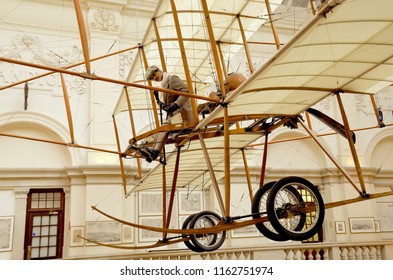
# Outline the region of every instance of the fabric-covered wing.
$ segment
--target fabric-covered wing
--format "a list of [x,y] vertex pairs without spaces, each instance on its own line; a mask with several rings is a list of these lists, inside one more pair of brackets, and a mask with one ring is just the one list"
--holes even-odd
[[[393,14],[389,11],[393,10],[393,1],[385,0],[378,0],[371,2],[366,0],[331,1],[328,6],[303,29],[268,62],[254,73],[243,85],[225,99],[229,104],[229,116],[253,114],[280,115],[295,115],[300,113],[337,90],[349,93],[372,94],[393,83]],[[219,109],[199,126],[201,127],[215,118],[222,117],[222,110]]]
[[[201,182],[198,179],[206,175],[206,178],[210,178],[207,165],[203,153],[200,141],[198,139],[189,142],[181,149],[179,170],[176,187],[186,187],[190,185],[192,188],[207,182]],[[224,177],[224,155],[223,136],[205,139],[205,142],[213,168],[214,168],[217,179]],[[230,141],[231,153],[231,162],[234,167],[239,165],[243,160],[242,155],[239,151],[260,137],[260,135],[252,134],[240,134],[231,136]],[[163,180],[162,176],[163,172],[162,165],[157,165],[139,182],[136,185],[131,191],[138,191],[156,188],[161,188],[163,184]],[[170,153],[167,159],[166,172],[166,187],[171,188],[175,168],[176,158],[176,153]],[[249,149],[246,155],[256,155],[262,151]]]
[[[208,31],[206,27],[203,9],[199,1],[181,0],[175,0],[176,14],[179,20],[181,36],[179,39],[173,13],[173,8],[169,0],[160,0],[152,20],[141,44],[141,48],[133,62],[127,81],[147,85],[144,77],[146,66],[144,60],[150,65],[158,65],[162,67],[159,44],[161,44],[167,72],[185,79],[184,63],[181,56],[179,40],[183,41],[190,76],[192,80],[193,93],[207,96],[211,91],[216,89],[216,76],[209,38]],[[242,37],[237,18],[240,17],[245,36],[248,39],[264,24],[268,21],[266,6],[263,1],[237,0],[211,0],[207,1],[210,19],[213,27],[214,40],[222,42],[220,46],[223,59],[226,63],[243,49]],[[128,87],[133,110],[152,110],[152,105],[148,90]],[[128,110],[124,90],[113,114]],[[270,4],[273,11],[279,7],[283,0],[271,0]]]

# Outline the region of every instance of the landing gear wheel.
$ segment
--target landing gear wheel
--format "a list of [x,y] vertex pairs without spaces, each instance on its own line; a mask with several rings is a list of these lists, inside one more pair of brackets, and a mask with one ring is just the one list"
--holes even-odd
[[[205,251],[198,247],[197,247],[190,241],[184,241],[184,244],[191,250],[195,252],[203,252]],[[187,217],[182,226],[182,229],[187,229],[191,228],[189,226],[192,219],[194,218],[195,214],[193,214],[188,217]],[[184,238],[188,236],[189,235],[183,234],[182,237]]]
[[[263,213],[267,213],[266,207],[267,199],[269,192],[276,182],[274,180],[273,182],[269,182],[265,184],[260,188],[258,190],[255,194],[253,198],[252,203],[251,213],[253,213],[253,217],[254,219],[262,217]],[[285,241],[290,240],[283,236],[276,231],[271,224],[269,220],[265,222],[258,223],[254,224],[261,234],[270,239],[276,241]]]
[[[218,249],[222,245],[225,240],[226,236],[226,231],[215,233],[209,233],[209,232],[201,234],[194,234],[190,235],[191,240],[194,245],[200,250],[205,251],[213,251]],[[189,229],[207,229],[215,226],[223,220],[219,215],[213,212],[209,211],[202,211],[202,212],[195,214],[189,225]]]
[[[309,239],[320,230],[325,216],[325,210],[322,197],[316,187],[310,182],[304,178],[292,176],[281,179],[273,186],[269,193],[266,206],[270,223],[278,233],[289,239],[299,241]],[[301,223],[304,226],[300,227]]]

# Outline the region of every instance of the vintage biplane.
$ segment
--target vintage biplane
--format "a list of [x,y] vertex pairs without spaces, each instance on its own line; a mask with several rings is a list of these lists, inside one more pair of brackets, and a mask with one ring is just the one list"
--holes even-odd
[[[86,72],[75,72],[65,68],[45,67],[1,57],[0,61],[39,68],[67,75],[74,75],[88,79],[124,85],[113,114],[118,149],[114,154],[119,156],[123,180],[125,198],[136,192],[161,189],[163,198],[162,213],[162,227],[147,226],[120,219],[92,205],[92,209],[111,219],[140,229],[162,233],[163,237],[152,245],[132,248],[151,248],[181,242],[195,252],[214,251],[225,242],[227,231],[253,225],[265,236],[275,241],[304,240],[316,234],[322,226],[326,209],[390,195],[392,191],[373,194],[367,192],[355,145],[355,132],[350,128],[342,96],[363,95],[370,99],[374,109],[374,124],[371,128],[385,127],[373,95],[393,83],[393,2],[389,0],[348,0],[306,1],[303,11],[311,15],[304,18],[304,25],[288,42],[282,43],[275,27],[275,21],[287,2],[280,0],[216,0],[160,0],[143,39],[136,47],[138,51],[126,80],[122,81],[91,74],[87,40],[79,1],[74,0],[84,52]],[[326,202],[312,182],[304,178],[295,176],[285,177],[273,182],[265,182],[264,177],[270,136],[277,128],[301,129],[309,135],[344,176],[357,193],[356,197],[346,200]],[[210,209],[190,215],[179,229],[169,228],[176,189],[187,186],[204,176],[212,187],[219,210],[218,214]],[[249,182],[249,194],[252,204],[249,215],[237,216],[231,215],[231,171],[242,163],[249,179],[247,156],[260,154],[261,150],[255,149],[255,145],[263,146],[263,160],[260,171],[259,190],[253,195]],[[310,118],[316,118],[348,141],[358,179],[353,179],[349,173],[329,151],[309,124]],[[160,107],[154,91],[188,97],[191,101],[195,122],[162,124],[165,114]],[[143,158],[136,147],[141,144],[149,146],[156,133],[167,132],[169,136],[160,160],[153,163],[150,171],[143,175],[141,166]],[[158,65],[166,72],[183,78],[188,88],[188,93],[164,89],[154,82],[145,80],[145,73],[150,65]],[[233,91],[227,92],[224,83],[230,72],[237,72],[240,57],[245,62],[248,79]],[[333,95],[341,112],[342,124],[312,106]],[[117,116],[128,113],[132,133],[125,148],[118,137]],[[140,180],[129,185],[125,166],[128,161],[136,161]],[[275,51],[266,62],[251,50],[250,45],[273,47]],[[259,29],[271,27],[269,42],[252,42],[252,37]],[[142,131],[136,131],[135,111],[153,121]],[[219,94],[219,100],[208,96],[213,91]],[[101,245],[127,249],[131,248],[104,244],[90,240]],[[66,144],[73,147],[87,148],[73,142]],[[218,185],[219,179],[225,184],[223,189]]]

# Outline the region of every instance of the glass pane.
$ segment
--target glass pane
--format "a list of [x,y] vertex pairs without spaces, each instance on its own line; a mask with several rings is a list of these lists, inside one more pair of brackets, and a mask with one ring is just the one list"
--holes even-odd
[[40,193],[39,196],[39,200],[41,200],[45,201],[46,199],[46,193]]
[[52,216],[50,218],[50,225],[57,225],[58,221],[58,216],[56,215]]
[[52,246],[56,246],[57,242],[57,237],[55,236],[51,236],[49,240],[49,245]]
[[61,193],[55,193],[54,196],[54,200],[58,200],[58,202],[61,198]]
[[33,193],[32,196],[31,195],[33,201],[36,200],[38,200],[39,196],[38,197],[38,193]]
[[56,256],[56,247],[49,247],[49,251],[48,256],[51,257]]
[[49,238],[47,237],[42,237],[41,240],[41,247],[46,246],[48,246]]
[[41,217],[40,216],[36,216],[34,217],[33,218],[33,226],[37,226],[41,225]]
[[32,201],[31,208],[38,208],[38,201]]
[[33,238],[35,236],[40,236],[40,232],[41,228],[39,227],[33,227],[32,232],[32,234]]
[[52,200],[48,201],[47,202],[47,206],[45,207],[50,208],[55,208],[53,206],[54,204]]
[[40,249],[40,257],[47,257],[47,250],[48,252],[47,247],[44,247]]
[[39,246],[39,242],[40,238],[38,237],[33,237],[32,240],[32,247],[38,247]]
[[44,201],[40,200],[39,203],[39,208],[46,208],[46,201]]
[[51,226],[50,229],[50,235],[57,235],[57,226]]
[[61,205],[60,201],[54,201],[53,208],[60,208],[61,206]]
[[49,220],[50,216],[42,216],[42,225],[49,225]]
[[39,249],[37,248],[33,248],[31,251],[31,258],[38,258],[39,256]]
[[53,199],[53,195],[54,197],[53,193],[47,193],[47,201],[52,201]]
[[41,236],[45,236],[49,235],[49,227],[47,226],[45,226],[41,228]]

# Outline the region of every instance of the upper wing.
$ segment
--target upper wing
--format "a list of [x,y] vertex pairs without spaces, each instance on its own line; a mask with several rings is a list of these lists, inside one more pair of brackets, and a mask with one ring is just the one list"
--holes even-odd
[[[393,83],[393,14],[389,12],[393,7],[393,1],[385,0],[370,1],[364,0],[348,1],[331,1],[324,9],[320,10],[318,15],[275,55],[234,92],[227,97],[225,101],[230,103],[229,108],[229,115],[259,114],[263,113],[269,115],[297,115],[327,96],[338,91],[350,93],[360,93],[372,94]],[[199,128],[216,118],[222,117],[222,110],[218,110],[201,124]]]
[[[211,91],[216,89],[217,76],[214,63],[208,30],[205,23],[205,16],[200,1],[178,0],[174,1],[175,7],[171,7],[171,0],[160,0],[152,20],[142,41],[140,50],[135,58],[127,80],[135,83],[146,84],[144,77],[147,66],[154,65],[166,66],[166,72],[185,79],[187,74],[191,76],[193,92],[198,95],[208,95]],[[266,5],[261,1],[239,0],[210,0],[208,4],[209,15],[213,30],[214,37],[212,40],[219,42],[220,54],[223,63],[227,69],[229,63],[236,55],[245,57],[242,36],[243,30],[245,39],[249,40],[260,27],[268,22]],[[133,110],[151,110],[153,106],[147,90],[129,87],[128,90]],[[128,111],[124,90],[122,95],[114,111],[114,115],[122,111]],[[282,0],[270,0],[273,11],[280,7]],[[184,44],[186,61],[183,60],[180,48],[180,42]],[[238,65],[230,66],[229,72],[237,71]],[[178,26],[174,19],[175,13],[180,21]],[[184,66],[186,62],[189,73],[185,73]],[[242,22],[240,28],[238,17]]]

